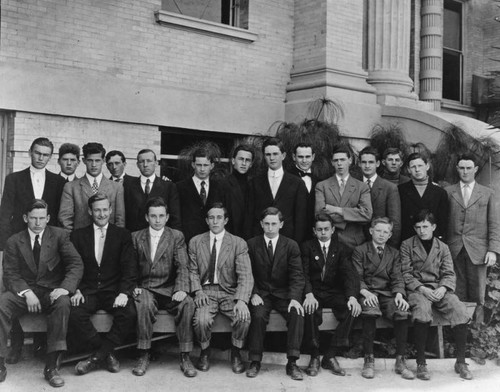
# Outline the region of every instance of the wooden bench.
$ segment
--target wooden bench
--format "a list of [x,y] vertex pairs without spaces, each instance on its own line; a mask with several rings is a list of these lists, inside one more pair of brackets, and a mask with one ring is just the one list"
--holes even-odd
[[[24,332],[46,332],[46,317],[39,314],[26,314],[19,319]],[[161,311],[157,316],[157,320],[154,326],[154,333],[160,333],[167,334],[166,337],[175,335],[175,330],[174,317],[170,315],[165,311]],[[440,358],[444,357],[443,327],[450,325],[448,321],[435,312],[432,325],[437,331],[437,348],[436,355]],[[98,332],[107,332],[111,328],[113,317],[104,311],[98,311],[91,319]],[[285,320],[279,313],[272,311],[267,329],[268,332],[282,332],[287,330]],[[328,331],[334,330],[337,326],[338,322],[330,309],[323,309],[323,321],[319,330]],[[231,332],[231,328],[229,319],[219,314],[215,319],[212,332]],[[377,323],[377,328],[392,328],[392,322],[383,318],[378,318]],[[475,303],[466,303],[468,314],[472,317],[475,307]],[[355,328],[360,328],[362,324],[358,321],[355,325]]]

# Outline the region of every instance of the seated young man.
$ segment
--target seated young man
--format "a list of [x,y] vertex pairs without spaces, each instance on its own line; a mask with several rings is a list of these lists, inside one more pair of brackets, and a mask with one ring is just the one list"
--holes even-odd
[[383,217],[374,219],[369,230],[372,240],[356,247],[353,253],[352,260],[360,279],[360,293],[364,298],[362,302],[363,342],[365,358],[362,373],[363,378],[374,378],[374,362],[373,345],[376,329],[376,318],[383,316],[394,321],[394,332],[396,340],[396,358],[395,371],[405,379],[414,379],[414,373],[407,368],[404,357],[406,348],[408,326],[407,322],[409,305],[404,298],[406,294],[405,287],[401,271],[401,265],[399,251],[386,244],[392,234],[393,224],[389,218]]
[[138,286],[134,290],[134,295],[136,299],[138,349],[140,353],[137,363],[132,371],[134,375],[141,376],[146,373],[150,360],[150,352],[153,333],[153,324],[156,320],[159,309],[166,309],[168,313],[175,316],[176,334],[179,341],[180,355],[180,367],[185,377],[194,377],[197,373],[190,359],[189,355],[193,348],[193,327],[194,303],[192,298],[188,295],[190,288],[188,269],[188,256],[183,234],[179,231],[166,226],[169,216],[167,205],[162,197],[153,197],[148,200],[145,206],[145,218],[150,227],[132,233],[132,239],[138,260],[139,268]]
[[359,277],[351,262],[350,258],[352,251],[338,242],[333,221],[330,215],[324,213],[316,214],[313,230],[316,239],[309,240],[302,244],[301,250],[305,281],[305,298],[303,305],[305,312],[305,333],[304,338],[306,345],[311,349],[311,358],[306,373],[311,376],[317,376],[319,369],[320,361],[319,342],[319,326],[322,322],[322,308],[331,308],[335,316],[340,322],[331,339],[329,347],[321,362],[322,368],[331,370],[333,374],[344,376],[345,372],[340,366],[335,356],[340,347],[348,346],[350,332],[354,318],[361,314],[361,307],[356,298],[359,293]]
[[435,237],[436,223],[434,215],[427,210],[422,210],[414,217],[414,229],[417,234],[403,242],[400,250],[403,276],[408,294],[408,299],[414,324],[415,342],[417,353],[417,378],[424,380],[430,379],[425,360],[425,348],[429,326],[432,321],[434,310],[446,315],[453,328],[456,345],[457,360],[455,364],[455,370],[462,378],[470,380],[472,376],[465,361],[465,348],[468,329],[467,324],[470,320],[465,306],[453,292],[455,288],[456,280],[451,256],[448,246]]

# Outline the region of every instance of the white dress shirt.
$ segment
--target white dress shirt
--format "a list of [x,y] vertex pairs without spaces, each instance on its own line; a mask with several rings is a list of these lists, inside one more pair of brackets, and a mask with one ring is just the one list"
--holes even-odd
[[371,189],[378,176],[376,173],[373,176],[368,179],[367,177],[363,176],[363,182],[366,183],[369,179],[370,183],[369,188]]
[[[210,241],[209,248],[211,253],[213,247],[214,241],[214,239],[217,239],[215,246],[216,246],[216,259],[214,273],[214,284],[218,284],[218,280],[217,269],[221,246],[223,241],[224,233],[225,235],[225,230],[222,231],[222,232],[216,235],[211,232],[210,233]],[[205,283],[208,283],[208,279],[207,282]]]
[[192,179],[197,190],[198,194],[200,194],[201,190],[201,182],[204,181],[205,183],[204,187],[206,192],[206,196],[208,199],[209,189],[209,179],[202,180],[195,176],[193,176]]
[[463,199],[465,202],[466,197],[465,192],[465,185],[468,185],[469,191],[468,199],[466,202],[466,206],[470,200],[470,198],[472,194],[475,183],[475,181],[470,182],[472,183],[466,184],[464,182],[460,181],[460,186]]
[[279,235],[272,239],[267,237],[264,234],[265,245],[266,243],[266,248],[268,247],[269,241],[271,241],[273,249],[273,255],[274,255],[279,237]]
[[85,175],[89,181],[91,188],[94,182],[94,178],[97,182],[98,189],[100,186],[100,184],[103,177],[103,175],[101,172],[98,176],[94,177],[87,173],[85,173]]
[[105,239],[106,237],[107,231],[109,224],[107,224],[101,228],[95,224],[93,224],[94,232],[94,245],[95,257],[97,261],[100,267],[102,255],[99,251],[103,251]]
[[150,194],[153,187],[153,184],[155,180],[156,176],[154,173],[152,176],[146,177],[142,175],[141,174],[140,179],[141,187],[144,193],[145,193],[146,184],[148,179],[150,180]]
[[319,240],[318,241],[320,245],[321,250],[323,253],[323,247],[327,248],[326,249],[326,254],[328,255],[330,245],[331,241],[331,239],[325,242],[323,242]]
[[62,172],[60,172],[59,175],[66,180],[70,182],[74,180],[76,178],[76,174],[74,173],[70,175],[67,175]]
[[149,226],[150,241],[150,245],[151,253],[150,252],[151,259],[153,262],[155,257],[157,248],[161,237],[164,231],[164,228],[158,231],[153,229]]
[[[312,184],[312,180],[311,176],[301,176],[302,181],[304,182],[309,193],[310,191],[311,193]],[[299,171],[299,172],[308,173],[312,175],[312,173],[311,169],[305,171],[296,166]]]
[[272,193],[274,199],[276,196],[276,194],[279,187],[283,178],[284,172],[283,168],[281,166],[279,169],[275,170],[268,169],[268,179]]
[[42,199],[45,184],[46,176],[46,172],[45,168],[43,169],[38,169],[32,166],[30,166],[30,175],[34,193],[35,198],[38,199]]

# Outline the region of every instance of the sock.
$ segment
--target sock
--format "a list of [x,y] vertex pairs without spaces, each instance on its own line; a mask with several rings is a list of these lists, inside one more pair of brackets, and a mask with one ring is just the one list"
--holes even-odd
[[292,364],[297,362],[295,361],[299,358],[292,356],[287,357],[288,359],[288,364]]
[[396,355],[404,356],[406,352],[406,346],[408,331],[408,327],[407,320],[394,320],[394,331],[396,343]]
[[373,354],[373,350],[376,327],[376,317],[363,317],[363,347],[365,356]]
[[236,347],[237,346],[232,346],[231,351],[231,356],[236,356],[240,355],[240,348]]
[[57,364],[57,359],[59,355],[59,351],[53,351],[55,352],[47,353],[46,356],[46,368],[51,369],[52,369],[56,368]]
[[105,338],[101,340],[103,341],[102,342],[101,346],[96,353],[96,357],[101,360],[105,359],[108,354],[114,351],[115,344],[109,340]]
[[417,352],[417,364],[426,364],[425,357],[425,350],[428,332],[429,327],[430,323],[423,323],[416,321],[414,323],[414,332],[415,344]]
[[457,362],[461,363],[465,363],[465,355],[466,343],[468,330],[466,324],[461,324],[454,327],[453,329],[455,340],[456,352],[457,358]]

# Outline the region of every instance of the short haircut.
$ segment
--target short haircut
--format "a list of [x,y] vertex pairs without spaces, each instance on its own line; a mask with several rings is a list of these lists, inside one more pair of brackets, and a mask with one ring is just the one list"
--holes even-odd
[[28,215],[27,214],[35,209],[46,209],[48,214],[48,204],[42,199],[33,199],[28,203],[26,204],[24,210],[24,214]]
[[384,150],[382,157],[382,159],[386,159],[388,156],[389,155],[399,155],[402,161],[403,159],[403,155],[402,151],[398,148],[393,147],[389,147]]
[[386,217],[375,217],[371,222],[371,227],[373,228],[378,224],[386,224],[390,225],[392,231],[394,224],[392,220],[390,218]]
[[35,145],[41,146],[48,147],[51,149],[51,155],[53,152],[54,148],[53,144],[48,138],[44,137],[38,137],[40,138],[36,138],[32,143],[29,150],[32,151]]
[[103,159],[104,159],[106,153],[105,149],[101,143],[94,142],[90,142],[86,144],[82,147],[82,149],[84,158],[87,158],[89,155],[94,154],[100,154]]
[[281,223],[282,221],[283,223],[283,216],[281,212],[278,208],[274,207],[268,207],[262,211],[260,219],[261,221],[265,219],[268,215],[277,215]]
[[210,205],[209,206],[206,212],[206,216],[208,219],[208,215],[210,210],[215,208],[220,209],[222,209],[224,213],[224,218],[227,218],[228,216],[228,212],[226,208],[223,203],[219,202],[215,202]]
[[410,162],[414,160],[421,159],[426,163],[428,163],[428,158],[422,154],[418,152],[413,152],[415,153],[410,154],[407,159],[406,161],[406,165],[409,166]]
[[97,193],[93,195],[88,199],[88,203],[87,203],[89,208],[92,209],[92,205],[96,202],[104,200],[108,200],[108,201],[111,207],[111,204],[108,197],[105,193],[101,192],[97,192]]
[[75,155],[78,160],[80,159],[80,155],[81,153],[80,148],[78,145],[71,143],[64,143],[59,147],[58,156],[59,154],[59,159],[64,155],[69,153]]
[[332,217],[329,215],[325,213],[319,213],[315,215],[314,222],[314,226],[315,226],[317,222],[330,222],[333,228],[334,224],[334,222]]
[[427,221],[432,224],[436,224],[436,220],[434,214],[428,210],[426,209],[422,209],[424,210],[419,211],[417,215],[414,216],[412,222],[414,227],[417,223],[419,223],[425,221]]
[[265,139],[262,145],[262,150],[263,154],[265,152],[265,148],[269,146],[275,146],[279,148],[282,154],[283,153],[285,152],[283,143],[279,138],[273,137],[269,137]]
[[361,160],[362,155],[372,155],[374,156],[376,161],[379,162],[380,160],[380,155],[377,149],[373,147],[369,146],[368,146],[364,148],[359,152],[359,157]]
[[155,162],[157,159],[156,154],[153,150],[149,149],[142,149],[138,152],[137,156],[137,160],[138,160],[140,155],[147,153],[152,153],[154,157]]
[[472,154],[468,153],[463,153],[465,154],[460,154],[457,159],[457,165],[462,160],[471,161],[473,162],[475,167],[479,165],[478,164],[476,156]]
[[112,150],[107,153],[105,158],[106,164],[113,156],[117,155],[120,156],[122,162],[126,162],[126,160],[125,156],[122,151],[116,150]]
[[149,213],[149,209],[153,207],[164,207],[166,211],[167,215],[169,213],[167,204],[163,198],[158,196],[159,197],[153,197],[148,199],[145,206],[145,211],[147,215]]
[[254,158],[254,152],[253,148],[249,145],[243,144],[239,144],[234,150],[232,156],[232,158],[236,158],[237,154],[241,151],[245,151],[251,153],[252,157],[252,161]]
[[193,162],[195,162],[196,158],[207,158],[212,164],[214,161],[214,159],[206,148],[198,148],[193,152],[192,161]]
[[295,145],[293,151],[295,155],[296,153],[298,148],[311,148],[312,153],[314,153],[313,148],[311,143],[305,142],[300,142]]
[[333,150],[332,154],[332,158],[333,160],[333,156],[338,153],[345,153],[349,159],[350,157],[351,159],[352,155],[350,148],[346,146],[341,144],[341,145],[336,146]]

